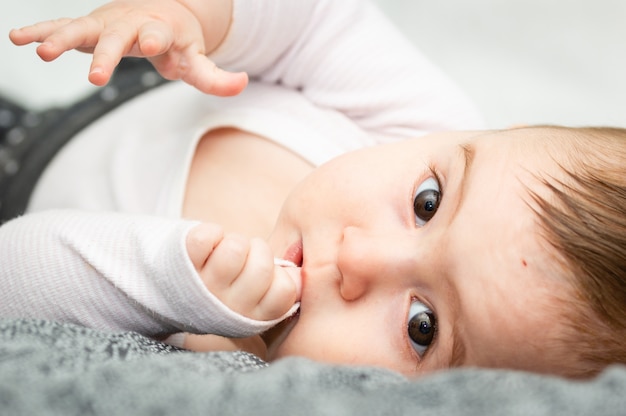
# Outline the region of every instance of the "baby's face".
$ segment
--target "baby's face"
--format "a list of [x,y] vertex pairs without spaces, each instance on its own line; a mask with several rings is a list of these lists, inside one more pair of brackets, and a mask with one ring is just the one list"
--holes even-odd
[[529,172],[549,170],[553,163],[540,152],[528,152],[525,139],[511,132],[485,133],[473,132],[438,134],[406,142],[366,149],[342,156],[319,168],[296,188],[287,201],[269,242],[277,255],[302,264],[303,290],[299,317],[291,321],[282,337],[270,349],[270,359],[294,354],[328,362],[382,366],[412,375],[455,366],[506,367],[543,372],[559,372],[555,353],[564,325],[557,299],[568,299],[568,285],[548,271],[555,270],[539,231],[526,186],[541,190]]

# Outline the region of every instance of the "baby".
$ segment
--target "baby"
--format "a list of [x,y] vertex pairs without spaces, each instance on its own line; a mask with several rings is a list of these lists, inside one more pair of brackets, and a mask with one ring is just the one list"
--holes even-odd
[[[332,80],[309,73],[304,84],[282,66],[306,57],[312,44],[339,62],[346,58],[334,49],[358,39],[359,29],[377,27],[382,38],[402,43],[368,3],[345,1],[267,2],[118,0],[105,5],[86,17],[45,22],[11,32],[11,39],[18,45],[41,41],[38,52],[44,60],[55,59],[70,48],[94,53],[89,79],[97,85],[105,85],[122,56],[146,56],[165,78],[180,79],[206,94],[226,96],[251,94],[267,107],[279,95],[299,107],[298,95],[314,102],[312,120],[331,106],[343,114],[322,119],[342,127],[346,117],[359,126],[350,132],[363,140],[360,146],[350,146],[319,165],[297,153],[269,127],[258,129],[233,121],[204,128],[187,160],[180,199],[182,219],[166,218],[142,210],[120,213],[85,211],[80,204],[47,204],[0,227],[1,316],[34,316],[79,323],[103,329],[128,329],[161,339],[179,331],[250,338],[244,347],[272,361],[293,354],[333,363],[382,366],[411,376],[457,366],[510,368],[575,377],[591,376],[612,362],[626,363],[626,273],[626,130],[605,128],[528,127],[501,131],[474,130],[472,122],[460,122],[468,129],[420,134],[402,124],[402,105],[412,106],[404,91],[429,95],[393,73],[377,72],[379,63],[347,59],[351,67],[397,86],[378,90],[375,83],[365,84],[384,105],[361,106],[341,97]],[[242,20],[255,14],[272,31],[276,19],[304,35],[264,49],[280,55],[268,63],[237,40]],[[287,85],[291,92],[249,84],[246,73],[221,70],[208,57],[236,56],[239,47],[252,55],[233,59],[233,68],[260,72],[259,81]],[[472,111],[447,83],[432,77],[457,121]],[[62,153],[34,196],[35,206],[49,185],[67,156]],[[201,349],[207,338],[186,337],[184,346]],[[140,148],[150,160],[150,141]],[[342,79],[341,88],[353,81],[353,73]],[[225,347],[209,338],[209,348]],[[357,19],[357,25],[345,24],[344,19]],[[59,207],[79,210],[49,211]]]

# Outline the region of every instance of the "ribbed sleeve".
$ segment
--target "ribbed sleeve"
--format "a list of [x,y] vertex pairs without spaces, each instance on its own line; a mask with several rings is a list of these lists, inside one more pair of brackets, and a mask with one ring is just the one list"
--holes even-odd
[[73,211],[49,211],[24,216],[0,226],[0,316],[5,317],[34,317],[74,323],[98,329],[136,331],[149,336],[158,336],[182,331],[238,337],[253,335],[264,331],[285,317],[272,321],[256,321],[237,314],[228,308],[206,289],[192,265],[185,250],[185,237],[194,222],[124,214],[102,214]]
[[357,0],[234,0],[233,22],[224,43],[211,56],[218,64],[229,69],[247,71],[251,76],[264,82],[279,84],[300,91],[313,103],[323,108],[332,108],[345,114],[361,127],[377,135],[380,142],[385,142],[441,130],[478,129],[483,127],[482,119],[471,101],[455,85],[391,24],[384,14],[370,2]]

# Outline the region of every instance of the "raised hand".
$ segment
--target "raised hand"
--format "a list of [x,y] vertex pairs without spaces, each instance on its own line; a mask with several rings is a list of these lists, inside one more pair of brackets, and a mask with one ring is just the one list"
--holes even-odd
[[282,317],[301,297],[300,269],[295,267],[285,267],[275,266],[272,252],[266,242],[261,239],[249,239],[236,234],[225,234],[220,226],[204,223],[191,229],[186,240],[187,251],[192,262],[207,288],[227,306],[234,311],[253,319],[265,321]]
[[228,29],[232,4],[229,0],[116,0],[104,5],[86,16],[73,19],[68,18],[46,21],[10,31],[9,37],[14,44],[23,45],[38,42],[37,54],[45,61],[54,60],[67,51],[74,49],[93,54],[89,77],[90,82],[99,86],[105,85],[109,80],[115,68],[123,56],[147,57],[165,79],[175,80],[179,79],[208,94],[223,96],[236,95],[244,89],[248,81],[247,74],[227,72],[217,67],[206,55],[220,45]]

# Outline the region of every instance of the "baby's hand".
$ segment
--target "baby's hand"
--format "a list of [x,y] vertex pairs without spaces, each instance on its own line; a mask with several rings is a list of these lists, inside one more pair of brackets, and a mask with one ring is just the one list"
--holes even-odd
[[272,253],[266,242],[261,239],[249,239],[236,234],[224,234],[222,228],[213,224],[200,224],[190,230],[186,240],[187,251],[193,264],[208,289],[229,308],[238,313],[250,318],[263,321],[272,320],[282,316],[301,298],[300,268],[275,266]]
[[[9,37],[15,45],[24,45],[36,42],[42,43],[37,49],[38,55],[45,61],[54,60],[67,50],[76,49],[93,54],[89,77],[90,82],[99,86],[105,85],[109,80],[115,68],[123,56],[147,57],[160,74],[170,80],[180,79],[206,93],[221,96],[236,95],[244,89],[248,81],[247,74],[227,72],[218,68],[206,55],[219,45],[226,33],[230,19],[230,2],[217,0],[186,1],[186,6],[175,0],[117,0],[102,6],[86,16],[74,19],[69,18],[46,21],[11,31]],[[201,22],[197,14],[201,13],[206,22]]]

